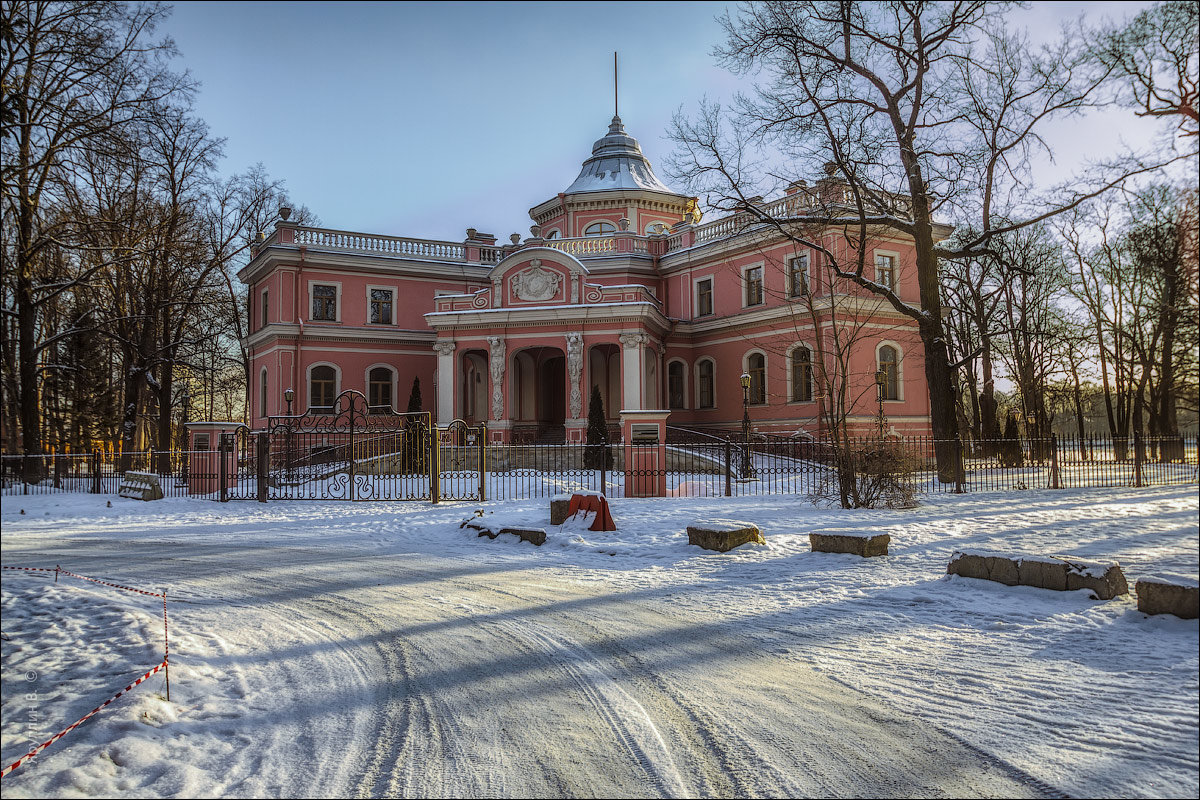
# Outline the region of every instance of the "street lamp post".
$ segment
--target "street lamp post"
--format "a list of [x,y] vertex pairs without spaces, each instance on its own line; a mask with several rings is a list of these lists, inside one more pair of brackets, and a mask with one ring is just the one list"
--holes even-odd
[[[290,485],[293,481],[293,429],[292,422],[290,419],[287,427],[286,454],[285,452],[287,479]],[[287,407],[287,414],[289,418],[292,416],[292,405],[295,395],[293,389],[289,387],[284,392],[284,397]]]
[[748,410],[751,379],[750,375],[744,372],[740,377],[741,385],[743,389],[743,412],[742,428],[743,440],[741,464],[741,474],[743,479],[750,479],[755,477],[755,471],[751,460],[749,439],[751,426]]
[[883,406],[885,390],[887,381],[887,371],[880,369],[875,374],[875,380],[877,387],[878,409],[878,419],[879,435],[881,439],[884,435],[885,427],[884,406]]

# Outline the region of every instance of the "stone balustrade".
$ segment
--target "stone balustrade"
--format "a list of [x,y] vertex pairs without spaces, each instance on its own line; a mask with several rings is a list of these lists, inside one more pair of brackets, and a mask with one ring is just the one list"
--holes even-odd
[[466,256],[466,247],[461,243],[387,236],[316,228],[298,227],[294,231],[294,244],[335,250],[386,255],[410,256],[419,258],[444,261],[464,261]]

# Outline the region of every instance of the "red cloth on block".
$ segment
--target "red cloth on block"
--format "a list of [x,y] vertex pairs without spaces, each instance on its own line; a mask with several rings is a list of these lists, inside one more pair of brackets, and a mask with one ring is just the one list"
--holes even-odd
[[609,506],[604,496],[591,494],[572,494],[568,510],[568,515],[573,518],[578,512],[595,513],[595,518],[588,530],[597,531],[613,531],[617,529],[611,514]]

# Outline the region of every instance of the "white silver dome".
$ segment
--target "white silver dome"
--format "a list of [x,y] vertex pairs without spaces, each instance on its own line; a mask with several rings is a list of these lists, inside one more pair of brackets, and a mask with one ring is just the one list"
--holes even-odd
[[609,128],[609,133],[594,143],[591,157],[583,163],[581,171],[573,183],[565,190],[565,194],[611,190],[649,190],[675,194],[654,175],[650,164],[643,154],[637,141],[626,133],[619,116],[614,116]]

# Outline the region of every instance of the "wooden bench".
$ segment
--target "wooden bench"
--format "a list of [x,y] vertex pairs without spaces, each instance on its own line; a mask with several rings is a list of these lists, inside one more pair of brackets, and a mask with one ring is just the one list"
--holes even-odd
[[120,497],[147,501],[161,499],[165,497],[157,474],[152,473],[134,472],[130,471],[124,474],[120,483],[118,493]]

